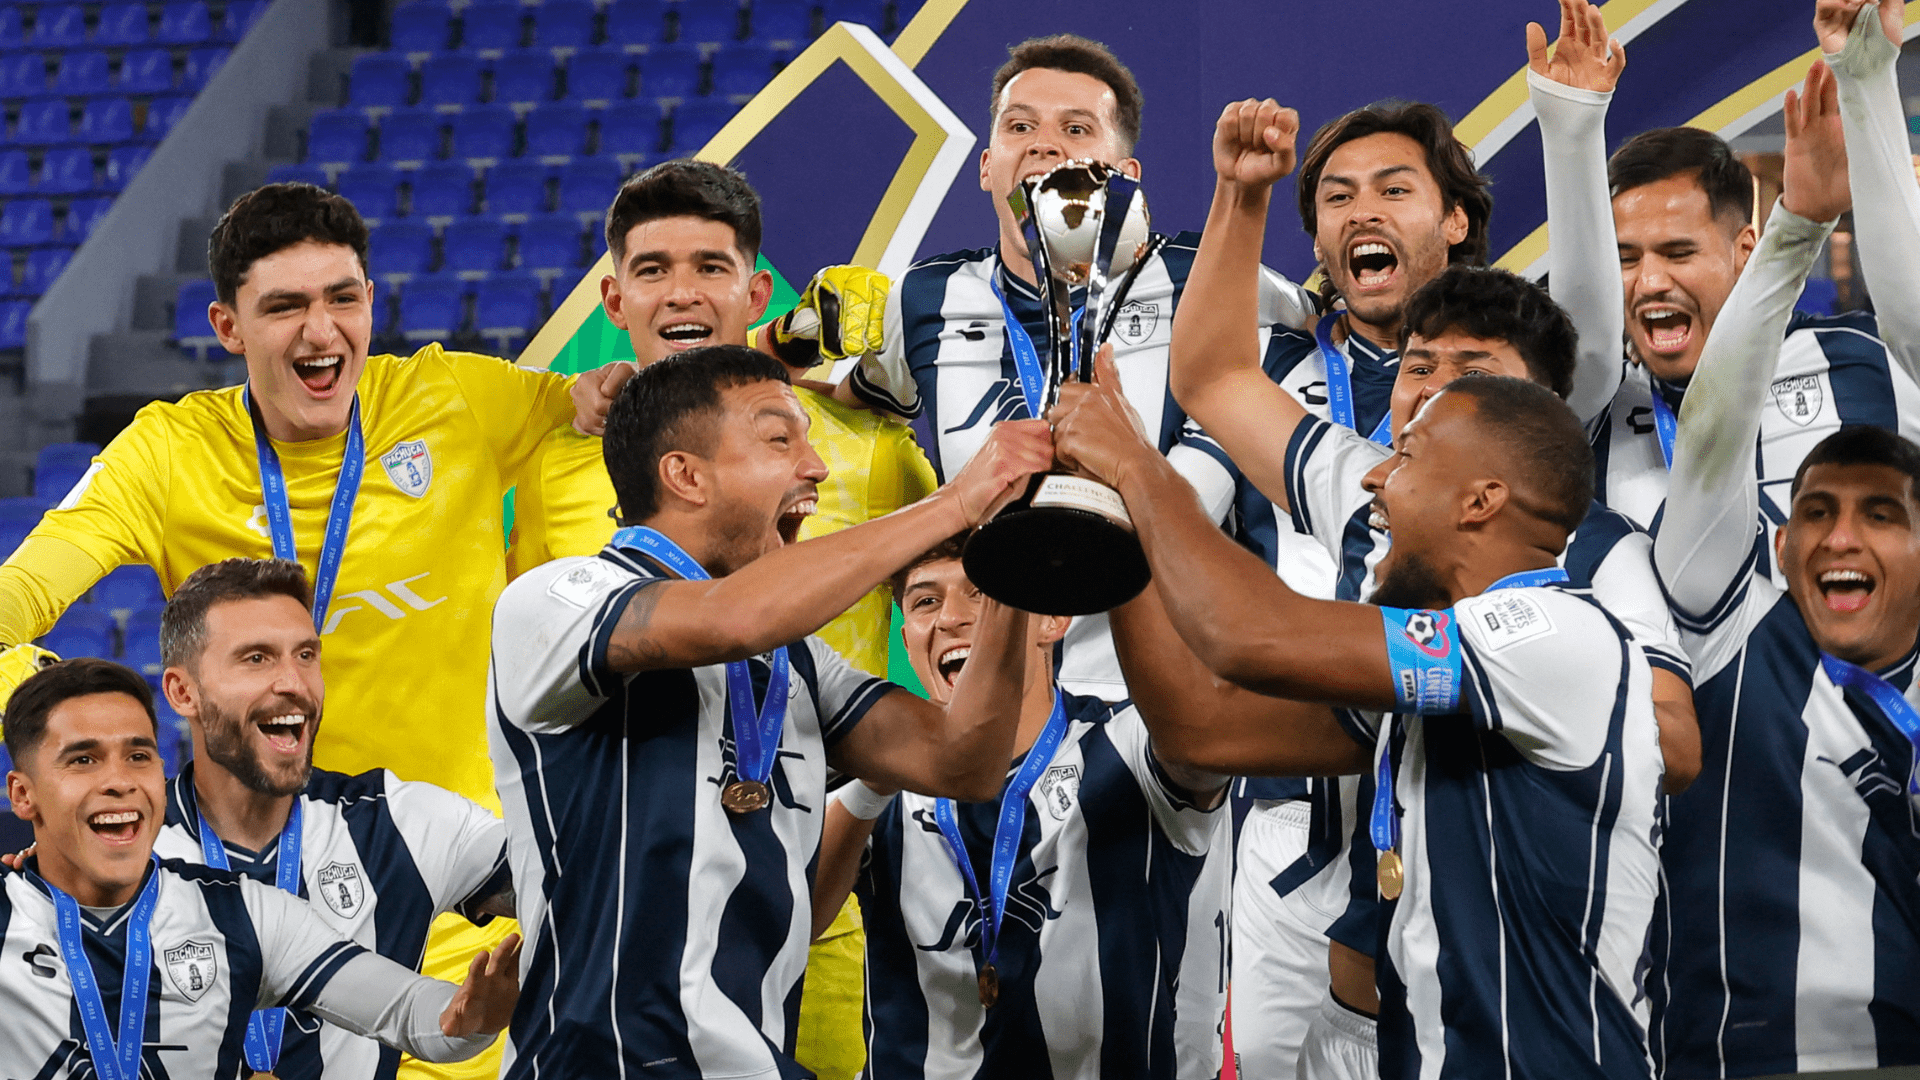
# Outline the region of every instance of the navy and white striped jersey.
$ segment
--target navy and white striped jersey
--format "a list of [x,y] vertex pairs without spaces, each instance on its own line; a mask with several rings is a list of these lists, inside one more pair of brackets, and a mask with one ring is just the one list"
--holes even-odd
[[[1525,586],[1463,599],[1439,620],[1426,652],[1458,647],[1461,663],[1460,707],[1446,716],[1395,715],[1389,732],[1406,883],[1400,899],[1384,903],[1384,949],[1379,956],[1381,1076],[1387,1080],[1501,1077],[1651,1077],[1646,1039],[1647,1004],[1638,984],[1660,875],[1656,817],[1663,766],[1645,654],[1585,590]],[[1373,746],[1385,721],[1382,713],[1340,709],[1337,714],[1355,739]]]
[[[310,904],[240,875],[169,860],[148,870],[160,880],[151,926],[151,971],[143,1034],[142,1076],[148,1080],[175,1078],[238,1078],[245,1075],[243,1049],[248,1017],[254,1009],[281,1006],[310,1011],[357,1030],[400,1042],[439,1061],[470,1056],[491,1043],[491,1037],[455,1040],[440,1036],[436,1021],[455,988],[405,971],[334,932]],[[34,868],[22,872],[0,868],[0,1070],[0,1077],[84,1080],[97,1076],[59,940],[54,902]],[[117,1037],[131,903],[113,911],[82,910],[83,946]]]
[[[1135,709],[1085,697],[1068,697],[1069,730],[1031,794],[996,957],[1001,987],[997,1005],[985,1009],[977,996],[980,913],[934,819],[934,799],[905,792],[880,816],[857,885],[867,932],[868,1075],[875,1080],[944,1080],[1015,1075],[1066,1078],[1206,1078],[1220,1071],[1231,856],[1226,809],[1201,810],[1167,779],[1153,755],[1146,727]],[[984,889],[999,813],[999,801],[956,804],[958,825]]]
[[[1837,687],[1821,668],[1820,651],[1794,602],[1760,573],[1750,557],[1729,595],[1704,620],[1680,619],[1700,680],[1695,696],[1702,737],[1703,771],[1687,792],[1669,799],[1663,861],[1666,892],[1654,927],[1654,1048],[1670,1078],[1729,1077],[1920,1064],[1920,803],[1904,791],[1914,747],[1867,696]],[[1913,653],[1880,674],[1918,704]]]
[[[506,825],[484,807],[429,783],[400,781],[391,771],[375,770],[356,776],[314,769],[302,794],[302,898],[309,900],[315,913],[338,934],[403,966],[418,970],[432,921],[443,912],[458,911],[479,924],[492,918],[475,912],[475,905],[511,887],[506,864]],[[330,1076],[368,1080],[395,1076],[400,1052],[298,1012],[288,1013],[275,1077],[297,1080]],[[192,763],[168,782],[167,821],[154,846],[159,858],[204,863]],[[278,860],[278,837],[258,853],[226,842],[228,862],[234,871],[273,887]]]
[[[810,934],[812,866],[820,841],[829,752],[893,686],[854,669],[816,637],[788,646],[792,676],[769,809],[737,816],[721,808],[720,791],[736,777],[724,665],[620,675],[608,666],[607,649],[620,615],[637,591],[665,580],[660,569],[611,547],[596,557],[560,558],[511,582],[496,606],[493,627],[491,753],[507,821],[518,912],[525,935],[521,996],[510,1030],[505,1077],[798,1077],[805,1074],[790,1057]],[[765,693],[770,667],[750,660],[756,697]]]

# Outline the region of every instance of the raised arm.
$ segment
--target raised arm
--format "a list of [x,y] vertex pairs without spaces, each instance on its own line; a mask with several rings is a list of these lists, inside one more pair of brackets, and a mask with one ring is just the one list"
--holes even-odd
[[1855,229],[1864,275],[1878,301],[1875,310],[1882,338],[1891,354],[1914,379],[1920,380],[1920,237],[1920,192],[1909,151],[1907,126],[1895,74],[1904,4],[1855,0],[1819,0],[1814,24],[1836,79],[1849,165]]
[[1272,186],[1294,168],[1298,115],[1272,101],[1245,101],[1228,105],[1217,123],[1213,147],[1218,180],[1206,227],[1187,281],[1186,294],[1202,302],[1181,304],[1174,318],[1169,357],[1169,385],[1178,402],[1219,444],[1261,492],[1285,507],[1285,439],[1306,413],[1302,405],[1264,374],[1259,339],[1263,270],[1260,261]]
[[1022,490],[1028,477],[1052,466],[1052,448],[1045,421],[1003,422],[953,481],[921,502],[871,522],[770,552],[728,576],[710,581],[673,581],[638,590],[626,604],[607,647],[608,664],[618,672],[692,667],[747,658],[809,635],[835,617],[908,561],[950,536],[981,523]]
[[1787,325],[1817,253],[1848,200],[1837,103],[1833,75],[1823,62],[1809,72],[1804,95],[1787,92],[1785,189],[1761,239],[1720,313],[1692,378],[1680,415],[1664,519],[1654,545],[1656,568],[1681,620],[1708,617],[1747,571],[1746,557],[1758,529],[1759,503],[1755,458],[1760,422]]
[[892,789],[879,789],[856,777],[829,797],[822,824],[822,839],[817,853],[812,904],[812,936],[817,939],[833,924],[856,882],[870,838],[879,818],[897,795]]
[[1544,28],[1535,22],[1527,24],[1528,86],[1541,131],[1550,233],[1549,266],[1553,298],[1569,312],[1579,336],[1579,353],[1569,405],[1584,423],[1600,413],[1611,400],[1623,375],[1624,298],[1607,176],[1604,122],[1614,87],[1625,64],[1625,49],[1608,35],[1599,7],[1584,0],[1560,0],[1561,20],[1558,40],[1549,56]]

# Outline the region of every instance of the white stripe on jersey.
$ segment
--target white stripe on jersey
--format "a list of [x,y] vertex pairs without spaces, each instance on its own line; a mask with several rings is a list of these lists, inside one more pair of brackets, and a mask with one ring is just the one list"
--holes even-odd
[[[934,799],[903,792],[877,823],[858,886],[868,938],[867,1000],[871,1071],[876,1078],[947,1078],[1025,1074],[1043,1053],[1056,1079],[1098,1080],[1107,1059],[1138,1063],[1140,1075],[1166,1079],[1212,1076],[1219,1071],[1225,971],[1224,943],[1232,858],[1226,809],[1198,810],[1170,788],[1151,757],[1148,733],[1136,710],[1070,696],[1071,727],[1028,799],[1027,819],[998,946],[999,1003],[987,1010],[977,1000],[979,915],[934,818]],[[956,813],[984,889],[999,804],[959,804]]]

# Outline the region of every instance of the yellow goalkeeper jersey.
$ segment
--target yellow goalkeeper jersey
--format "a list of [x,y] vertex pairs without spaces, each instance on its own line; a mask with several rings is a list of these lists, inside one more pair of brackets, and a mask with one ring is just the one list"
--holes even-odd
[[[803,524],[801,539],[811,539],[886,515],[931,493],[939,485],[930,464],[907,425],[880,413],[847,406],[803,386],[794,389],[812,422],[808,438],[830,470],[819,486],[818,511]],[[535,482],[524,485],[516,493],[514,546],[509,565],[514,575],[557,557],[597,553],[616,530],[614,493],[604,465],[600,439],[580,435],[569,426],[548,436]],[[887,674],[891,592],[882,584],[818,633],[854,666],[881,677]]]
[[[435,783],[497,809],[484,722],[491,609],[506,580],[502,495],[521,480],[546,437],[575,416],[566,377],[429,345],[410,357],[371,356],[358,387],[366,462],[323,635],[322,663],[328,692],[314,759],[319,767],[349,773],[385,766],[407,779]],[[108,445],[60,508],[50,511],[0,571],[0,642],[15,643],[39,636],[99,577],[121,564],[151,564],[169,596],[194,569],[223,558],[273,556],[252,425],[239,386],[149,405]],[[346,441],[345,432],[327,439],[274,444],[281,461],[298,557],[313,575]]]

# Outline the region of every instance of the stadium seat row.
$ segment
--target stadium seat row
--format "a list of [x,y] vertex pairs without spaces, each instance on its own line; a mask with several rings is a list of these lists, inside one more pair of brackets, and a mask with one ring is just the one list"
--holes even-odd
[[[457,14],[445,0],[416,0],[394,12],[391,42],[396,51],[419,53],[457,49],[488,51],[530,47],[569,49],[601,44],[638,50],[668,43],[717,44],[750,38],[766,42],[804,43],[814,37],[815,5],[807,0],[757,0],[750,8],[721,0],[687,0],[675,4],[656,0],[613,0],[601,10],[588,0],[549,0],[529,9],[514,0],[475,0]],[[887,16],[886,0],[828,0],[825,23],[845,19],[884,29]]]
[[[378,347],[404,348],[404,342],[441,341],[454,344],[465,334],[479,338],[481,345],[502,356],[517,353],[548,313],[547,296],[571,285],[571,277],[559,280],[569,269],[578,270],[570,263],[568,267],[499,271],[473,281],[474,275],[450,271],[416,275],[397,287],[397,305],[390,289],[376,293],[376,334],[402,339],[381,343]],[[174,339],[182,350],[202,359],[222,356],[204,313],[214,297],[212,281],[198,280],[183,284],[176,299]],[[543,241],[536,233],[534,244],[548,242],[558,253],[543,255],[532,246],[523,248],[531,264],[573,259],[580,237],[557,230]]]
[[[379,164],[358,164],[338,174],[337,191],[354,203],[364,217],[375,220],[410,216],[446,220],[478,214],[512,221],[552,211],[596,219],[604,212],[611,193],[628,171],[611,158],[583,158],[556,169],[534,160],[505,161],[488,169],[477,187],[473,169],[463,162],[432,162],[410,172]],[[285,165],[275,167],[269,175],[270,182],[303,181],[328,187],[325,171],[313,166]]]
[[135,46],[146,44],[196,45],[212,41],[238,41],[267,8],[267,0],[227,0],[217,22],[211,6],[202,0],[174,0],[157,6],[142,2],[116,2],[99,5],[97,18],[90,27],[85,5],[73,3],[0,6],[0,49]]
[[488,102],[528,106],[556,99],[604,103],[637,96],[665,102],[709,95],[725,98],[748,98],[764,87],[785,59],[774,48],[757,45],[738,45],[704,55],[692,47],[664,46],[642,58],[607,48],[578,51],[562,66],[538,50],[523,50],[491,60],[464,54],[435,55],[414,68],[407,57],[393,53],[373,53],[356,58],[350,75],[347,105],[378,111],[417,103],[446,111]]
[[96,152],[88,147],[61,147],[45,151],[36,167],[32,156],[25,150],[0,150],[0,196],[34,193],[43,194],[80,195],[95,191],[118,192],[144,165],[154,149],[150,144],[133,143],[115,146],[105,152],[103,161],[96,159]]
[[[76,249],[68,246],[46,246],[6,252],[7,262],[0,265],[0,295],[36,297],[45,292],[65,269]],[[19,280],[14,279],[15,262],[22,263]]]
[[16,98],[55,94],[77,96],[108,94],[164,94],[176,89],[199,90],[227,59],[231,49],[225,46],[209,46],[176,52],[163,47],[128,51],[116,64],[107,52],[96,50],[68,52],[51,66],[41,53],[0,53],[0,98]]
[[86,238],[111,207],[112,199],[108,197],[76,198],[66,202],[64,218],[60,212],[61,208],[54,200],[35,198],[19,198],[8,200],[0,208],[0,247],[17,249],[54,243],[77,244]]
[[594,112],[570,103],[554,102],[528,113],[524,121],[506,106],[478,106],[451,117],[418,106],[395,110],[375,125],[352,109],[316,113],[310,121],[305,162],[330,167],[330,171],[370,159],[403,166],[448,158],[471,163],[477,168],[512,157],[559,159],[587,155],[636,159],[664,151],[679,154],[697,152],[738,110],[730,101],[688,101],[666,115],[653,102],[627,102]]
[[97,145],[142,141],[159,141],[191,105],[192,97],[171,96],[140,105],[125,97],[90,98],[79,108],[77,124],[74,118],[75,109],[63,98],[32,100],[20,106],[10,130],[0,129],[0,141],[29,146],[48,146],[75,143]]

